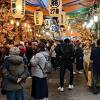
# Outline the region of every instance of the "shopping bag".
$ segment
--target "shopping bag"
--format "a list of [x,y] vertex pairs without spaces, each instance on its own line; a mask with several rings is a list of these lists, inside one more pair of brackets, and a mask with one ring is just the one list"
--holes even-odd
[[28,89],[32,87],[32,77],[28,77],[25,82],[24,84],[24,88]]
[[87,84],[90,88],[92,85],[93,75],[92,71],[88,71],[88,82]]

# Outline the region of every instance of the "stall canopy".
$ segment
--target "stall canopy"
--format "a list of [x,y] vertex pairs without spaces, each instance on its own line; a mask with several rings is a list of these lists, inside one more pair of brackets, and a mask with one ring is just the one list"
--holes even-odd
[[[67,13],[77,10],[81,8],[84,8],[94,4],[96,1],[99,2],[98,0],[62,0],[63,4],[62,7],[63,5],[63,10]],[[41,10],[46,14],[48,14],[48,0],[26,0],[26,11],[33,12],[35,10]]]
[[[63,10],[67,13],[74,11],[75,11],[81,8],[85,8],[92,5],[96,3],[100,3],[100,0],[62,0],[63,4],[62,2]],[[50,0],[26,0],[26,12],[31,12],[32,13],[36,10],[41,10],[45,13],[43,14],[48,14],[48,1]],[[3,3],[1,2],[6,3],[4,2],[9,3],[12,1],[10,0],[0,0],[0,3]]]

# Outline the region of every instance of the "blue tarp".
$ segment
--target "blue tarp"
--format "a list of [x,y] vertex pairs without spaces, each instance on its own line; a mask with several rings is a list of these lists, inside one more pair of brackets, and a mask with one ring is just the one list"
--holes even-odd
[[48,0],[26,0],[26,4],[29,5],[34,6],[38,6],[42,7],[47,8],[48,4]]
[[[39,6],[47,8],[48,6],[48,0],[26,0],[26,4],[35,6]],[[72,0],[69,2],[66,1],[65,5],[64,3],[63,6],[67,6],[68,5],[73,4],[80,1],[81,0]]]

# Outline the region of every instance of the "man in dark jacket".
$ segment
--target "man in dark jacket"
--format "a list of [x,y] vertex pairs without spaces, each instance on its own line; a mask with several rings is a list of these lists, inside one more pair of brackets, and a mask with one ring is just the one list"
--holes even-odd
[[19,55],[20,51],[18,47],[14,47],[10,49],[10,53],[8,54],[11,54],[7,57],[5,59],[3,66],[3,77],[2,88],[6,91],[7,99],[8,100],[24,100],[23,91],[23,84],[28,76],[29,74],[27,68],[27,66],[26,68],[22,57],[20,56]]
[[76,62],[76,69],[79,74],[83,73],[82,72],[81,70],[83,69],[83,58],[84,56],[82,46],[81,48],[80,44],[79,42],[76,46],[75,54]]
[[73,64],[72,66],[74,55],[74,49],[72,44],[71,44],[69,39],[65,39],[64,42],[64,44],[63,44],[61,52],[62,52],[61,61],[60,74],[60,87],[57,89],[60,91],[64,91],[64,87],[63,89],[64,83],[64,78],[66,69],[68,69],[70,72],[70,74],[69,87],[67,88],[72,89],[74,88],[73,83]]
[[92,50],[90,58],[91,62],[92,64],[93,62],[93,93],[96,94],[97,94],[97,92],[96,83],[98,74],[100,74],[100,39],[98,40],[97,41],[97,47],[96,47]]

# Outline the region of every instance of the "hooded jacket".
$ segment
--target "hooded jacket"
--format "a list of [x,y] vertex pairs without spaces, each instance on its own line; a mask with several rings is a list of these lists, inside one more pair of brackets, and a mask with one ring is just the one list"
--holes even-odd
[[[23,58],[17,55],[11,55],[7,57],[4,62],[3,67],[3,84],[4,90],[9,91],[21,89],[23,88],[23,83],[28,76],[29,74],[27,68],[24,63]],[[22,78],[22,81],[19,83],[17,83],[18,78]]]

